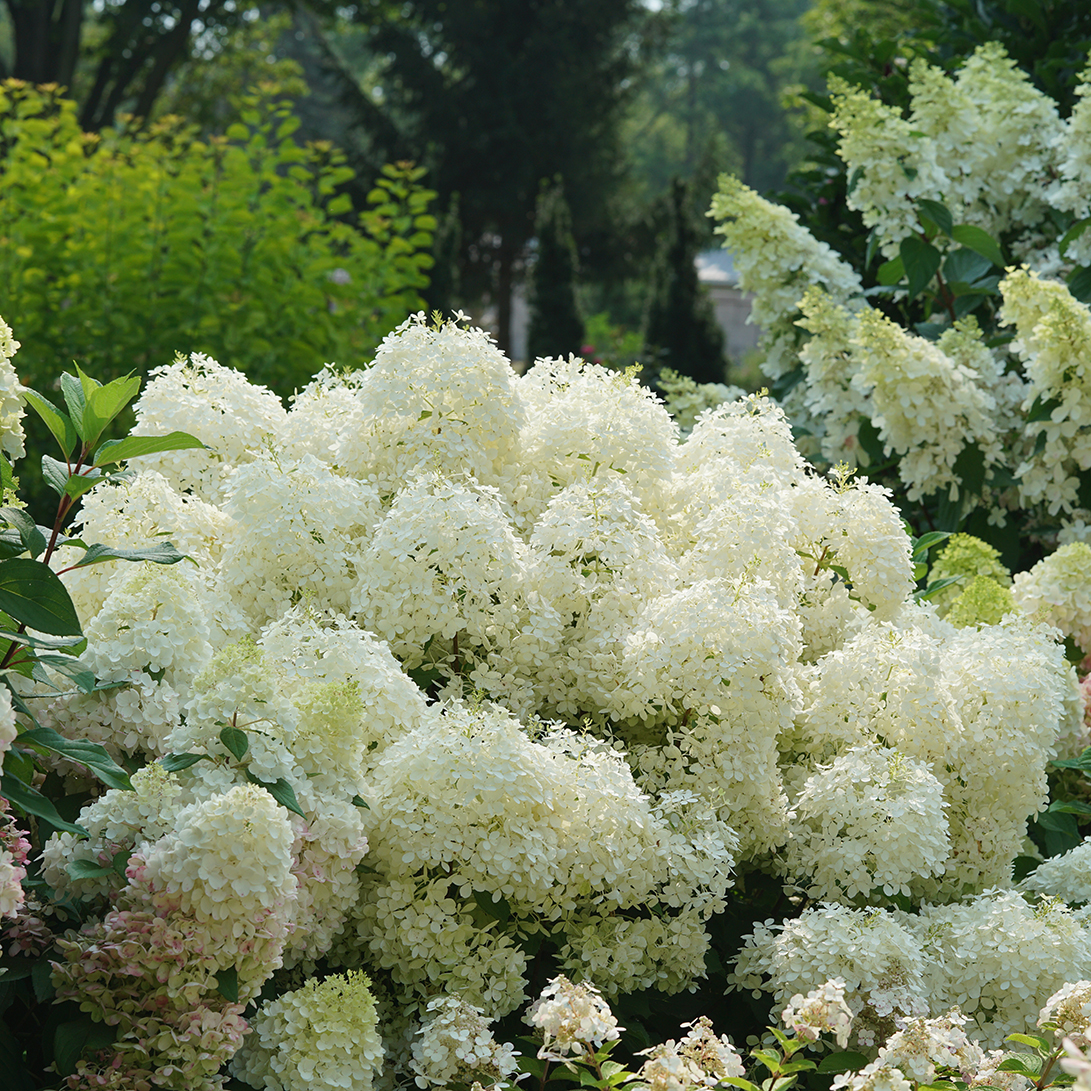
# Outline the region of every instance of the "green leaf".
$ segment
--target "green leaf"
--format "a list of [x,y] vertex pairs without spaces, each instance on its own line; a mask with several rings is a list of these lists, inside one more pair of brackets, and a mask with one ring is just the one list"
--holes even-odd
[[93,446],[109,424],[138,393],[141,381],[137,375],[128,375],[96,388],[87,396],[83,418],[83,439],[88,446]]
[[0,794],[27,814],[44,819],[57,830],[74,833],[86,837],[88,832],[81,827],[65,821],[57,811],[52,802],[31,786],[6,773],[0,779]]
[[[96,685],[96,680],[93,672],[81,665],[79,660],[70,656],[66,656],[51,654],[38,654],[35,660],[36,664],[50,668],[70,679],[82,693],[94,692]],[[52,681],[49,676],[43,671],[40,679],[48,683]]]
[[88,859],[77,859],[69,862],[64,866],[68,875],[74,880],[98,878],[107,875],[114,875],[115,871],[112,866],[99,865]]
[[26,633],[18,633],[0,630],[0,639],[4,639],[36,648],[56,649],[72,649],[73,654],[80,654],[74,650],[86,639],[81,636],[69,636],[52,638],[45,636],[32,636]]
[[845,1051],[827,1055],[819,1062],[817,1070],[820,1074],[838,1074],[851,1071],[857,1071],[867,1065],[868,1059],[865,1055],[852,1051]]
[[53,1054],[57,1073],[63,1078],[74,1075],[79,1061],[85,1052],[107,1049],[116,1041],[117,1028],[95,1021],[89,1016],[84,1016],[78,1019],[58,1024],[54,1032],[53,1041]]
[[106,479],[101,473],[90,472],[70,475],[64,486],[64,494],[76,500]]
[[1015,1072],[1035,1081],[1041,1073],[1041,1058],[1028,1054],[1017,1054],[1007,1058],[996,1067],[998,1071]]
[[1067,279],[1067,285],[1070,292],[1075,298],[1082,302],[1087,303],[1091,302],[1091,266],[1083,266],[1075,268]]
[[959,576],[945,577],[931,583],[925,588],[915,592],[913,596],[915,601],[924,601],[931,598],[944,588],[960,582],[964,576],[958,575]]
[[31,554],[31,558],[35,559],[47,549],[47,539],[35,522],[24,510],[11,507],[2,507],[0,511],[0,519],[15,529],[25,550]]
[[912,541],[912,560],[917,561],[926,558],[931,547],[950,537],[953,532],[947,531],[931,531]]
[[202,449],[206,446],[195,437],[183,431],[174,431],[165,435],[155,436],[130,436],[117,440],[110,440],[102,444],[95,453],[93,463],[96,467],[150,454],[173,450],[190,449]]
[[882,263],[876,273],[878,283],[885,286],[892,286],[898,284],[905,275],[905,266],[901,256]]
[[126,771],[118,766],[102,745],[86,740],[72,740],[64,737],[50,727],[38,726],[21,733],[18,737],[18,742],[34,745],[53,752],[67,759],[83,765],[95,773],[108,787],[124,790],[131,790],[132,786]]
[[954,283],[961,283],[972,286],[987,275],[993,268],[993,263],[986,258],[970,249],[960,248],[948,252],[943,265],[943,272],[949,287]]
[[473,898],[478,907],[490,917],[505,925],[511,917],[510,904],[502,897],[497,897],[490,892],[474,890]]
[[159,759],[160,763],[167,772],[177,772],[185,769],[208,757],[209,755],[193,753],[170,753]]
[[1058,768],[1076,769],[1084,772],[1091,773],[1091,747],[1087,747],[1078,757],[1069,759],[1059,759],[1053,760],[1050,764]]
[[1053,411],[1062,404],[1061,399],[1057,398],[1050,398],[1043,401],[1043,395],[1039,394],[1034,400],[1031,405],[1026,418],[1026,423],[1033,423],[1051,419]]
[[43,477],[50,488],[60,496],[68,495],[66,491],[68,484],[72,477],[65,463],[60,462],[47,455],[43,455],[41,461]]
[[929,284],[939,269],[942,261],[942,254],[937,248],[915,236],[911,236],[902,240],[899,246],[899,251],[908,279],[908,296],[911,300],[921,293]]
[[62,392],[72,423],[81,439],[85,438],[83,428],[83,418],[86,402],[86,398],[83,382],[76,376],[66,372],[61,374],[60,383]]
[[1005,268],[1005,260],[998,244],[995,239],[981,228],[973,225],[964,224],[954,226],[950,233],[952,238],[963,246],[979,254],[1001,269]]
[[953,227],[953,218],[951,213],[943,203],[936,201],[922,198],[917,201],[920,210],[929,221],[941,232],[946,235],[950,235]]
[[80,438],[70,418],[59,410],[47,399],[28,387],[24,392],[24,400],[37,412],[59,443],[66,459],[70,457]]
[[215,975],[217,983],[217,991],[227,1000],[232,1003],[238,1003],[239,994],[238,989],[238,976],[236,967],[230,967],[219,971]]
[[369,804],[358,793],[352,797],[350,802],[357,807],[370,810]]
[[227,726],[220,733],[219,737],[224,746],[238,761],[242,760],[249,748],[248,738],[245,732],[233,726]]
[[1086,217],[1075,222],[1064,234],[1059,241],[1059,251],[1062,258],[1065,256],[1068,246],[1082,235],[1091,225],[1091,217]]
[[275,800],[287,809],[302,817],[306,817],[300,807],[293,789],[286,779],[280,778],[275,782],[270,783],[259,779],[247,772],[247,779],[251,782],[266,789]]
[[1052,1044],[1046,1039],[1039,1036],[1020,1033],[1014,1033],[1007,1036],[1005,1040],[1029,1046],[1034,1049],[1040,1049],[1048,1053],[1053,1049]]
[[986,474],[985,469],[985,455],[981,448],[975,443],[970,443],[965,445],[952,465],[952,471],[961,484],[961,492],[972,496],[980,495],[984,487]]
[[68,592],[57,575],[43,562],[26,558],[12,558],[0,562],[0,609],[12,618],[34,630],[60,636],[81,635],[80,621]]
[[1047,813],[1054,814],[1058,813],[1085,816],[1091,816],[1091,805],[1072,800],[1054,801],[1049,805]]
[[72,567],[79,568],[114,559],[121,559],[131,561],[146,561],[161,564],[173,564],[185,559],[185,555],[181,554],[171,541],[164,541],[151,546],[135,549],[125,549],[99,544],[92,544]]

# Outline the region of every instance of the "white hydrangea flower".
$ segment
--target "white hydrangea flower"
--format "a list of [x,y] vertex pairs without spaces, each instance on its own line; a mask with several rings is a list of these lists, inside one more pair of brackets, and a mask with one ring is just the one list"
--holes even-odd
[[384,339],[371,366],[358,377],[354,410],[338,421],[338,441],[334,458],[343,472],[369,481],[382,493],[391,493],[426,469],[446,475],[468,474],[484,485],[498,485],[507,464],[516,458],[525,414],[513,369],[486,332],[463,328],[454,320],[434,327],[422,313],[409,318]]
[[561,974],[548,983],[537,1000],[528,1008],[526,1022],[542,1032],[544,1043],[538,1053],[539,1058],[563,1060],[569,1056],[585,1054],[589,1046],[593,1049],[618,1038],[622,1029],[598,989],[591,983],[575,984]]
[[0,687],[0,762],[18,734],[18,727],[15,710],[12,704],[10,691],[5,687]]
[[797,1037],[810,1041],[817,1041],[822,1032],[832,1033],[842,1049],[847,1047],[854,1016],[845,1001],[845,982],[840,979],[833,979],[804,995],[796,993],[780,1015],[781,1022]]
[[1043,1005],[1066,981],[1091,977],[1091,937],[1059,899],[1047,899],[1032,908],[1017,891],[991,890],[963,904],[923,906],[919,916],[903,915],[904,925],[916,934],[927,957],[925,972],[928,993],[934,1008],[958,1006],[973,1022],[975,1035],[991,1047],[998,1047],[1008,1034],[1024,1030],[1037,1018]]
[[714,194],[709,215],[719,222],[715,232],[725,237],[724,246],[732,250],[741,288],[755,296],[749,321],[763,329],[764,373],[775,379],[796,365],[793,345],[797,337],[792,322],[805,291],[812,286],[824,289],[838,305],[861,293],[862,287],[856,272],[825,243],[820,243],[799,222],[797,214],[766,200],[736,178],[726,174],[720,176],[718,193]]
[[[1076,92],[1077,100],[1062,132],[1054,138],[1054,146],[1059,159],[1057,181],[1047,190],[1047,199],[1054,208],[1072,213],[1077,220],[1091,216],[1091,67],[1082,73]],[[1065,257],[1077,266],[1091,263],[1091,236],[1085,231],[1078,239],[1071,241]]]
[[910,1020],[885,1042],[879,1051],[878,1062],[898,1069],[917,1084],[931,1084],[937,1079],[937,1070],[956,1070],[962,1080],[971,1080],[985,1062],[985,1054],[978,1043],[969,1039],[963,1029],[969,1020],[957,1009],[953,1009],[945,1015],[935,1018],[916,1018]]
[[309,453],[297,458],[287,456],[258,458],[236,468],[225,483],[223,509],[232,521],[223,539],[223,551],[217,573],[218,593],[233,599],[254,627],[275,619],[303,597],[316,608],[347,612],[356,578],[356,562],[380,513],[379,495],[372,485],[338,476]]
[[662,394],[665,406],[684,436],[690,434],[699,414],[724,402],[733,401],[745,396],[743,388],[717,383],[696,383],[690,376],[681,375],[669,368],[663,368],[657,377],[656,384]]
[[912,1091],[912,1084],[907,1080],[899,1069],[886,1064],[881,1061],[873,1061],[858,1072],[852,1072],[835,1076],[831,1086],[834,1091]]
[[410,1067],[418,1087],[448,1086],[453,1082],[465,1084],[474,1081],[488,1080],[491,1084],[509,1077],[518,1070],[518,1060],[510,1044],[496,1042],[490,1028],[480,1009],[457,996],[443,995],[429,1001],[425,1018],[413,1042]]
[[1080,844],[1061,855],[1045,860],[1019,884],[1021,889],[1057,898],[1069,904],[1080,904],[1091,903],[1091,838],[1085,838]]
[[1078,647],[1091,652],[1091,546],[1084,542],[1074,542],[1059,548],[1035,564],[1030,570],[1016,574],[1013,581],[1012,594],[1018,606],[1033,618],[1043,618],[1072,638]]
[[1091,981],[1083,980],[1065,985],[1050,997],[1040,1012],[1037,1024],[1040,1028],[1048,1027],[1053,1030],[1055,1037],[1063,1039],[1079,1049],[1087,1049],[1091,1043]]
[[716,1036],[709,1019],[703,1016],[691,1022],[681,1025],[689,1031],[681,1040],[670,1039],[664,1043],[642,1051],[638,1054],[647,1058],[637,1075],[650,1091],[690,1091],[694,1088],[718,1086],[725,1078],[742,1078],[745,1074],[744,1062],[726,1036]]
[[779,1009],[787,1005],[796,994],[804,994],[835,978],[844,982],[845,1000],[854,1016],[854,1038],[864,1046],[884,1040],[896,1029],[894,1018],[927,1015],[930,997],[925,983],[925,964],[918,939],[891,913],[877,909],[853,909],[845,906],[825,905],[806,909],[801,916],[778,925],[772,921],[756,924],[754,932],[748,937],[728,981],[736,987],[771,992]]
[[267,388],[250,383],[242,373],[224,366],[200,352],[187,358],[180,356],[171,364],[152,369],[150,380],[133,406],[137,417],[132,435],[155,435],[179,429],[199,438],[207,449],[175,450],[141,457],[141,470],[160,472],[180,493],[191,489],[196,496],[214,505],[221,503],[229,469],[259,456],[283,427],[286,413],[281,401]]
[[378,1031],[375,1003],[370,991],[370,980],[363,972],[352,971],[309,981],[303,987],[284,993],[262,1006],[252,1020],[252,1032],[231,1062],[231,1072],[251,1086],[276,1091],[370,1091],[375,1076],[380,1073],[384,1054],[383,1044]]
[[1060,1066],[1069,1074],[1075,1076],[1074,1091],[1089,1091],[1091,1087],[1091,1057],[1081,1050],[1072,1042],[1064,1041],[1065,1056],[1060,1059]]
[[24,436],[22,421],[25,412],[22,394],[24,389],[20,383],[11,360],[19,348],[21,343],[14,340],[11,328],[0,317],[0,449],[12,462],[25,454]]
[[289,398],[290,408],[276,439],[279,450],[297,457],[309,455],[329,465],[335,464],[337,450],[341,442],[341,430],[356,408],[359,383],[366,371],[356,371],[343,376],[327,364],[303,390]]
[[887,896],[910,895],[910,882],[920,876],[943,874],[950,847],[942,784],[933,776],[929,765],[893,750],[875,745],[850,749],[808,779],[796,801],[790,828],[792,833],[782,865],[787,875],[800,877],[814,898],[825,901],[870,902],[877,887]]

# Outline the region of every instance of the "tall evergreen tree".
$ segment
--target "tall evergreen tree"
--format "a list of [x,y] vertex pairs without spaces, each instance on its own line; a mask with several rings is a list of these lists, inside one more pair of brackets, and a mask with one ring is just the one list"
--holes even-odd
[[565,356],[579,353],[583,344],[584,326],[576,298],[578,262],[569,208],[565,198],[562,180],[559,176],[551,183],[542,184],[537,204],[535,228],[537,243],[537,255],[530,273],[528,294],[529,318],[526,359],[531,362],[540,357]]
[[725,376],[724,339],[706,289],[699,282],[695,263],[700,237],[690,206],[689,185],[675,177],[666,201],[663,240],[656,267],[645,319],[645,348],[658,367],[668,367],[701,383],[722,382]]

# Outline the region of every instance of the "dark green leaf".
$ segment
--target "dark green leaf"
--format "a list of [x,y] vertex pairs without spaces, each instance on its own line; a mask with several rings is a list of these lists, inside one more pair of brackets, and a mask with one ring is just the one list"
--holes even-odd
[[64,820],[50,801],[33,787],[5,773],[0,779],[0,794],[24,812],[44,819],[52,825],[55,829],[87,836],[87,831],[80,827]]
[[946,323],[930,322],[919,322],[914,325],[915,332],[921,337],[933,342],[938,340],[949,327]]
[[0,562],[0,608],[12,618],[34,630],[61,636],[82,634],[79,619],[68,592],[56,574],[43,562],[26,558],[13,558]]
[[923,601],[929,599],[945,588],[961,581],[964,577],[960,576],[945,577],[931,583],[925,588],[914,593],[914,599],[918,601]]
[[1091,302],[1091,266],[1085,266],[1074,269],[1067,279],[1067,285],[1070,292],[1075,298],[1085,303]]
[[245,732],[233,726],[227,726],[220,733],[219,737],[224,746],[238,761],[242,760],[249,748],[248,738]]
[[1047,813],[1054,814],[1058,813],[1085,816],[1091,816],[1091,805],[1072,800],[1065,801],[1055,801],[1050,804]]
[[937,248],[915,236],[911,236],[902,240],[899,246],[899,251],[908,280],[908,298],[913,299],[929,285],[939,268],[942,261],[942,255]]
[[174,431],[168,434],[157,436],[131,436],[118,440],[111,440],[102,444],[95,453],[93,464],[99,466],[117,462],[149,454],[172,450],[203,448],[204,444],[190,434],[179,431]]
[[58,1074],[63,1078],[75,1074],[78,1063],[85,1051],[108,1049],[114,1043],[116,1036],[116,1028],[94,1021],[89,1015],[76,1020],[59,1024],[55,1030],[53,1044],[54,1060]]
[[1027,424],[1051,419],[1053,411],[1062,404],[1060,398],[1051,398],[1043,401],[1043,397],[1040,393],[1034,400],[1031,405],[1026,418]]
[[882,263],[877,272],[877,280],[880,285],[891,286],[898,284],[905,275],[905,268],[903,260],[900,256]]
[[0,519],[15,529],[24,548],[35,559],[47,549],[47,539],[33,519],[23,510],[11,507],[0,508]]
[[1051,762],[1052,765],[1059,768],[1076,769],[1084,772],[1091,773],[1091,746],[1082,752],[1078,757],[1069,759],[1058,759]]
[[24,399],[39,415],[57,440],[66,459],[70,457],[80,438],[69,417],[56,408],[50,401],[32,389],[27,388],[24,392]]
[[984,487],[985,481],[985,458],[984,453],[978,445],[973,442],[963,447],[952,466],[952,470],[955,476],[961,483],[961,491],[972,496],[980,495]]
[[248,773],[247,778],[250,782],[265,788],[275,800],[287,809],[305,818],[305,814],[301,809],[291,785],[283,778],[279,778],[276,782],[270,783],[259,779]]
[[507,923],[511,915],[511,909],[507,900],[502,897],[497,897],[490,892],[482,891],[473,891],[474,902],[490,917],[502,924]]
[[953,225],[953,218],[947,207],[940,202],[923,198],[918,200],[918,207],[927,219],[941,232],[946,235],[950,235]]
[[31,972],[31,978],[34,995],[36,1000],[43,1004],[53,1000],[56,994],[51,978],[52,974],[52,968],[48,960],[44,959],[36,963]]
[[352,797],[351,802],[354,806],[361,808],[370,810],[369,804],[358,793]]
[[77,859],[69,862],[65,865],[66,872],[73,880],[90,879],[115,874],[112,866],[102,866],[88,859]]
[[239,998],[237,969],[233,966],[219,971],[215,975],[218,993],[231,1003],[237,1003]]
[[950,233],[952,238],[963,246],[979,254],[1001,269],[1005,268],[1005,260],[998,244],[995,239],[981,228],[973,225],[964,224],[954,226]]
[[994,267],[991,261],[970,249],[961,248],[950,251],[946,256],[943,267],[943,274],[949,286],[953,283],[962,283],[972,286],[988,274]]
[[173,564],[185,559],[185,555],[181,554],[172,542],[164,541],[151,546],[135,549],[123,549],[100,544],[91,545],[73,567],[78,568],[115,559],[122,559],[132,561],[146,561],[162,564]]
[[83,765],[92,771],[109,787],[124,790],[131,790],[132,786],[127,773],[117,765],[106,750],[100,744],[84,740],[69,740],[50,727],[39,726],[24,732],[17,737],[21,744],[31,744],[53,752],[67,759]]
[[1059,247],[1060,255],[1064,257],[1068,247],[1071,243],[1080,237],[1091,225],[1091,216],[1077,221],[1065,232],[1059,241]]
[[57,650],[64,649],[71,649],[73,653],[80,654],[74,651],[86,639],[81,636],[70,636],[51,638],[46,636],[36,635],[32,636],[26,633],[18,633],[0,630],[0,639],[4,639],[27,645],[31,647]]
[[0,452],[0,491],[7,490],[11,492],[15,491],[16,484],[12,465],[7,456]]
[[[44,667],[48,667],[70,679],[82,693],[94,692],[96,685],[96,680],[93,672],[80,664],[79,660],[70,656],[64,656],[52,654],[37,654],[36,663]],[[50,678],[46,674],[42,680],[49,682]]]
[[183,770],[207,758],[207,754],[183,753],[176,754],[172,753],[165,756],[159,760],[163,768],[169,772],[175,772]]
[[73,499],[77,499],[95,487],[106,478],[100,473],[83,473],[71,475],[65,484],[64,493]]

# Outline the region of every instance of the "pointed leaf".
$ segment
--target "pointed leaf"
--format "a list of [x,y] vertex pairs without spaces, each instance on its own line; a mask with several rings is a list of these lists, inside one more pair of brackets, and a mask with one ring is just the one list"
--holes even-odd
[[59,1024],[54,1032],[53,1045],[54,1061],[57,1073],[63,1078],[74,1075],[77,1070],[78,1063],[84,1052],[106,1049],[116,1041],[117,1028],[94,1020],[88,1015],[75,1020]]
[[369,804],[358,793],[352,797],[350,802],[357,807],[370,810]]
[[69,740],[50,727],[38,726],[22,733],[18,737],[19,742],[41,747],[87,767],[111,788],[131,790],[132,786],[127,773],[115,762],[101,745],[87,740]]
[[1075,298],[1084,303],[1091,302],[1091,266],[1080,266],[1073,270],[1067,279],[1067,285],[1070,292]]
[[93,463],[97,466],[120,462],[124,460],[150,454],[173,450],[204,448],[204,444],[190,434],[180,431],[175,431],[168,434],[159,436],[131,436],[118,440],[111,440],[102,444],[95,453]]
[[81,654],[74,651],[86,639],[81,636],[66,636],[53,638],[39,635],[32,636],[26,633],[16,633],[0,629],[0,638],[33,647],[57,650],[62,649],[72,649],[75,654]]
[[204,754],[190,753],[170,753],[160,759],[160,763],[167,772],[175,772],[183,770],[208,757]]
[[56,829],[77,834],[86,837],[88,832],[81,827],[65,821],[57,811],[52,802],[31,786],[5,773],[0,779],[0,794],[27,814],[34,815],[47,821]]
[[66,487],[71,476],[68,469],[67,465],[47,455],[43,455],[41,460],[42,474],[47,484],[60,496],[64,496]]
[[89,859],[77,859],[69,862],[65,865],[65,870],[70,877],[75,880],[98,878],[102,876],[115,874],[112,866],[102,866]]
[[218,993],[231,1003],[237,1003],[239,998],[237,969],[233,966],[219,971],[215,974]]
[[851,1071],[857,1071],[867,1065],[869,1059],[861,1053],[850,1051],[845,1051],[827,1055],[818,1063],[818,1072],[822,1074],[838,1074]]
[[948,531],[931,531],[926,533],[912,543],[912,560],[923,559],[931,547],[950,537],[952,532]]
[[910,299],[914,298],[927,287],[939,269],[943,257],[937,248],[915,236],[911,236],[902,240],[899,246],[899,251],[908,279],[908,295]]
[[221,731],[219,736],[220,740],[228,750],[238,761],[242,760],[249,748],[248,738],[245,732],[235,727],[228,726]]
[[1043,400],[1043,395],[1039,394],[1030,405],[1026,419],[1027,424],[1051,419],[1053,411],[1062,404],[1060,398],[1051,398]]
[[114,380],[106,385],[97,387],[87,396],[83,419],[84,440],[89,445],[94,445],[110,422],[115,418],[136,395],[139,390],[141,379],[137,376],[131,375]]
[[950,232],[951,236],[955,241],[986,258],[994,265],[1002,269],[1005,267],[1005,260],[998,244],[995,239],[981,228],[973,225],[963,224],[954,226]]
[[507,923],[511,916],[511,909],[507,900],[502,897],[497,897],[490,892],[474,890],[473,895],[475,903],[490,917],[502,924]]
[[185,559],[185,555],[181,554],[171,542],[165,541],[147,547],[135,549],[123,549],[100,544],[95,544],[89,547],[84,554],[72,567],[77,568],[115,559],[122,559],[132,561],[146,561],[161,564],[173,564]]
[[886,286],[892,286],[898,284],[905,275],[905,267],[901,256],[882,263],[877,272],[877,279],[879,284]]
[[953,217],[945,205],[940,202],[921,198],[917,203],[920,210],[943,234],[950,235],[953,227]]
[[81,635],[80,621],[68,592],[56,574],[44,562],[23,558],[0,561],[0,609],[17,621],[35,630],[59,636]]
[[287,809],[305,818],[305,814],[301,809],[291,785],[283,777],[272,783],[258,779],[251,774],[247,773],[247,779],[251,782],[266,789],[275,800]]
[[60,411],[46,398],[30,388],[26,388],[23,395],[26,402],[37,412],[59,443],[66,459],[70,457],[80,437],[68,416]]
[[86,399],[83,384],[79,378],[69,373],[62,373],[60,380],[61,388],[71,421],[81,439],[85,439],[83,428],[83,417],[86,403]]
[[73,499],[77,499],[84,494],[106,479],[104,475],[92,472],[85,472],[78,474],[74,474],[69,477],[64,487],[65,494]]
[[14,492],[16,486],[12,463],[1,451],[0,454],[0,491],[7,491]]
[[[36,663],[49,668],[63,675],[71,680],[81,692],[86,693],[94,692],[96,684],[94,672],[84,667],[78,659],[71,656],[67,656],[51,654],[37,654]],[[46,674],[45,680],[52,682]]]
[[42,531],[31,517],[23,510],[11,507],[0,508],[0,519],[15,529],[25,550],[35,559],[47,549],[47,541]]

